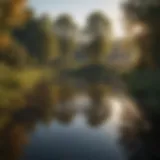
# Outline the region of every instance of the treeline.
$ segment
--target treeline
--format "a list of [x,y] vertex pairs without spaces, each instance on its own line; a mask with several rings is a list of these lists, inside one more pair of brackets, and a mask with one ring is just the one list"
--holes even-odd
[[[27,1],[23,0],[10,0],[5,2],[1,2],[2,13],[1,20],[1,44],[0,42],[1,55],[0,59],[2,63],[5,63],[11,66],[21,66],[25,64],[50,64],[62,66],[69,67],[73,67],[76,62],[72,62],[75,60],[75,53],[84,54],[88,59],[87,64],[88,62],[106,64],[107,55],[112,47],[113,37],[112,27],[110,19],[102,12],[96,11],[86,17],[86,24],[84,28],[80,28],[72,16],[68,14],[61,14],[55,20],[46,14],[36,17],[33,9],[26,7]],[[136,51],[141,53],[139,59],[139,66],[151,65],[155,66],[159,58],[157,53],[158,51],[158,25],[156,19],[158,14],[154,13],[155,12],[159,13],[157,8],[154,12],[148,9],[149,3],[143,5],[143,10],[147,10],[147,13],[140,12],[140,2],[137,7],[133,4],[129,3],[124,6],[123,7],[125,13],[126,27],[127,33],[130,33],[135,48],[139,48]],[[136,26],[142,27],[142,33],[133,37],[132,32]],[[124,49],[127,45],[132,46],[126,42],[130,40],[128,39],[123,43]],[[148,56],[142,56],[143,52]],[[158,9],[158,4],[155,5]]]
[[[88,16],[87,23],[84,29],[85,33],[82,34],[82,29],[79,29],[78,25],[75,22],[71,15],[65,14],[60,15],[57,19],[53,20],[47,15],[43,15],[37,18],[33,12],[31,17],[21,29],[16,29],[12,32],[15,39],[19,41],[28,52],[29,57],[30,56],[40,64],[51,64],[55,67],[64,68],[69,68],[73,67],[78,59],[75,60],[75,52],[84,52],[78,54],[83,54],[87,57],[92,61],[97,63],[105,63],[106,56],[111,46],[112,37],[111,30],[110,22],[107,17],[100,12],[95,12]],[[84,37],[89,38],[88,42],[84,43],[85,40]],[[57,67],[56,64],[58,63],[60,64]]]
[[[61,65],[73,65],[73,57],[76,51],[78,50],[85,39],[81,36],[83,31],[83,36],[85,36],[90,40],[83,46],[86,53],[93,61],[97,61],[102,62],[109,49],[110,44],[112,37],[111,24],[109,18],[102,13],[98,11],[90,14],[86,19],[86,26],[80,29],[71,15],[65,14],[60,15],[54,20],[46,14],[36,17],[33,9],[26,7],[26,1],[24,0],[10,1],[5,2],[1,2],[1,6],[3,15],[1,19],[1,38],[1,56],[0,60],[5,63],[11,66],[20,66],[31,63],[46,64],[54,62],[61,60]],[[81,41],[79,43],[78,39]]]

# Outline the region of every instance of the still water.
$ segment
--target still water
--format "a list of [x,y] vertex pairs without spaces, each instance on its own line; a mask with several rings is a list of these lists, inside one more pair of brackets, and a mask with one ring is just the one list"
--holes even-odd
[[49,126],[38,125],[36,130],[32,135],[30,144],[26,149],[24,158],[21,159],[26,160],[61,160],[65,159],[72,160],[76,160],[80,159],[91,160],[97,159],[102,160],[108,159],[113,160],[118,160],[125,159],[122,149],[116,142],[114,138],[114,132],[113,135],[107,133],[107,125],[106,127],[106,131],[105,128],[89,128],[84,122],[82,117],[78,117],[69,125],[63,125],[57,122],[54,122]]
[[[128,107],[131,113],[135,114],[129,100],[123,103],[123,96],[115,98],[114,99],[110,98],[108,100],[104,99],[102,105],[98,107],[94,108],[91,104],[90,98],[85,98],[88,96],[75,96],[72,103],[60,105],[56,108],[64,108],[58,110],[54,120],[53,120],[47,125],[43,123],[38,122],[34,131],[35,132],[30,133],[30,137],[29,144],[25,146],[23,154],[20,160],[123,160],[128,159],[128,152],[125,148],[123,144],[120,140],[122,136],[121,130],[122,124],[124,125],[122,118],[122,115],[125,110]],[[106,109],[110,105],[110,110]]]

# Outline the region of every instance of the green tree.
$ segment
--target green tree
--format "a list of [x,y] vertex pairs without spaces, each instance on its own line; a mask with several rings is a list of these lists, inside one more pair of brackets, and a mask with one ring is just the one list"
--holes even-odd
[[92,13],[87,17],[86,32],[91,38],[92,39],[90,43],[86,49],[86,51],[89,56],[91,60],[91,62],[96,63],[100,63],[100,64],[104,63],[105,57],[107,53],[109,50],[110,45],[112,37],[111,26],[111,24],[109,18],[102,12],[96,11]]
[[61,69],[64,68],[70,68],[73,64],[73,55],[76,48],[76,38],[77,26],[74,21],[72,17],[70,15],[66,14],[61,14],[56,20],[54,24],[54,30],[57,35],[59,45],[60,49],[60,61],[61,61],[60,65]]
[[39,53],[41,53],[41,60],[47,62],[53,60],[55,60],[57,58],[58,54],[58,44],[55,33],[54,34],[52,20],[49,16],[49,15],[44,14],[46,15],[44,15],[42,16],[39,21],[40,32],[42,36],[41,41],[41,45]]
[[14,41],[9,47],[4,50],[3,49],[0,53],[0,62],[10,66],[13,67],[19,68],[23,67],[27,64],[29,59],[28,54],[22,45],[15,41]]
[[138,25],[140,31],[136,35],[135,37],[138,45],[141,51],[141,57],[138,68],[139,67],[159,67],[160,65],[160,53],[159,55],[160,49],[159,41],[160,37],[160,29],[159,31],[160,24],[159,20],[160,16],[160,2],[156,0],[146,0],[148,1],[142,0],[128,0],[122,5],[123,7],[125,17],[129,23],[127,24],[130,24],[130,28],[135,29],[136,29]]
[[108,35],[110,38],[111,34],[111,24],[109,19],[103,12],[99,11],[94,11],[96,12],[92,12],[87,18],[86,30],[93,36],[91,37],[96,37],[100,35],[103,36],[107,37]]
[[49,16],[43,15],[39,18],[35,18],[34,13],[31,9],[29,13],[30,17],[28,21],[22,29],[20,29],[14,30],[14,34],[15,38],[19,40],[26,48],[29,52],[30,54],[33,58],[38,60],[41,64],[45,64],[53,60],[57,57],[58,52],[58,48],[55,33],[54,35],[52,21]]

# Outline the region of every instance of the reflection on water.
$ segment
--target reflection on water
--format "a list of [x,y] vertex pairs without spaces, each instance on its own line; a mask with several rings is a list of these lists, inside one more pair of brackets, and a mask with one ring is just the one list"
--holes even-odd
[[89,89],[82,92],[68,95],[62,91],[62,98],[56,104],[52,105],[49,102],[41,101],[41,105],[33,102],[41,92],[36,92],[31,96],[34,107],[28,104],[28,108],[20,110],[13,114],[11,123],[1,132],[1,150],[3,154],[0,154],[2,160],[18,160],[19,158],[23,160],[49,160],[53,159],[58,160],[67,159],[84,159],[88,160],[101,159],[125,159],[130,148],[134,144],[139,132],[140,122],[142,122],[141,116],[130,98],[126,94],[118,92],[109,92],[104,90],[104,86],[100,86],[101,90],[99,87],[95,87],[94,91]]
[[33,134],[31,142],[25,153],[25,160],[30,159],[32,160],[45,159],[49,160],[54,159],[58,160],[59,159],[92,159],[90,160],[99,159],[124,159],[124,154],[123,156],[122,151],[119,146],[115,143],[114,138],[111,134],[107,133],[104,128],[99,127],[97,128],[91,128],[85,123],[84,122],[84,117],[79,116],[74,119],[71,124],[65,125],[56,121],[54,122],[48,127],[41,125],[37,126],[37,131]]

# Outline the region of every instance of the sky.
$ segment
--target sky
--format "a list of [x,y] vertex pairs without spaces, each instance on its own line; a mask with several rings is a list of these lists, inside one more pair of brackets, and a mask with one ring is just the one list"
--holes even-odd
[[121,26],[121,18],[120,14],[121,12],[119,8],[119,5],[121,0],[29,0],[29,5],[33,7],[36,11],[37,14],[46,13],[48,13],[55,18],[61,13],[70,13],[74,18],[78,24],[82,26],[85,24],[85,20],[88,14],[93,11],[96,10],[101,10],[105,12],[105,14],[109,16],[112,21],[113,26],[116,38],[117,37],[121,37],[124,35],[123,30]]

